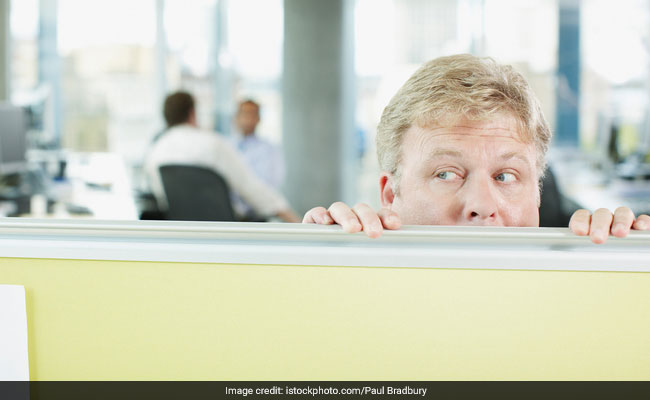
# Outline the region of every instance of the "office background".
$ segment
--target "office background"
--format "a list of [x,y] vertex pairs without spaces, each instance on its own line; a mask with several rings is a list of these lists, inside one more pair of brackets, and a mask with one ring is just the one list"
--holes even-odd
[[[354,203],[361,200],[378,207],[378,170],[374,146],[375,128],[384,105],[399,86],[424,60],[455,53],[471,53],[513,65],[530,81],[556,136],[550,158],[561,190],[574,203],[585,207],[629,205],[637,212],[647,212],[650,196],[648,158],[650,143],[650,2],[646,0],[597,1],[538,0],[523,2],[511,0],[192,0],[89,1],[77,0],[0,0],[0,99],[29,109],[27,145],[39,161],[47,151],[61,158],[81,159],[77,165],[88,166],[83,154],[108,153],[125,166],[120,178],[95,179],[94,186],[112,189],[129,181],[124,191],[135,197],[147,188],[141,166],[153,136],[162,129],[161,103],[166,93],[183,87],[197,96],[199,125],[226,135],[232,133],[232,120],[237,100],[251,96],[263,104],[259,134],[282,146],[288,166],[284,192],[297,212],[338,200]],[[51,176],[61,172],[48,165]]]

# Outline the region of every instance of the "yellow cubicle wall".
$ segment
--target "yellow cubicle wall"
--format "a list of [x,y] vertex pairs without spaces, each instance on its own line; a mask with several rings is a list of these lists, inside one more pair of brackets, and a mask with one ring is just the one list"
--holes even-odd
[[144,262],[18,259],[1,259],[0,273],[4,282],[26,286],[31,380],[224,380],[471,379],[650,379],[650,273],[635,273],[473,270],[229,265]]
[[343,266],[259,265],[193,262],[134,261],[28,258],[0,258],[0,283],[25,285],[27,299],[30,375],[32,380],[362,380],[605,379],[650,379],[650,272],[611,272]]

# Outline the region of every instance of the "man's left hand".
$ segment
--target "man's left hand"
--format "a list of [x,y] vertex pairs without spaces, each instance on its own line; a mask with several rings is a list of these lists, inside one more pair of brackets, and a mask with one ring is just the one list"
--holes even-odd
[[634,214],[630,208],[626,207],[620,207],[612,214],[608,209],[602,208],[595,211],[592,215],[588,210],[582,209],[576,211],[572,216],[569,223],[569,227],[576,235],[583,236],[589,235],[591,241],[597,244],[605,243],[610,234],[616,237],[626,237],[631,229],[636,230],[650,230],[650,216],[644,214],[635,218]]

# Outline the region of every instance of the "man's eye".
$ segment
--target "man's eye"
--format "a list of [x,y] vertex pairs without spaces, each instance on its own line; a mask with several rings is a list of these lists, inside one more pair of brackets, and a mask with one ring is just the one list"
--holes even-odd
[[516,179],[515,175],[511,173],[502,173],[498,175],[497,175],[495,179],[500,182],[508,183],[511,182],[515,181]]
[[444,171],[439,173],[435,176],[443,180],[453,180],[458,178],[458,175],[454,172],[448,171]]

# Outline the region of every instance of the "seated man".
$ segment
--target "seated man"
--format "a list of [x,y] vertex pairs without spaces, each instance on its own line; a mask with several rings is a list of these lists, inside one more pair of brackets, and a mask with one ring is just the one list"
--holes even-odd
[[159,171],[160,166],[168,164],[193,165],[211,169],[222,176],[230,188],[250,204],[260,216],[276,216],[287,222],[298,222],[299,218],[291,209],[283,196],[259,180],[248,167],[228,141],[215,133],[198,129],[193,97],[187,92],[178,92],[168,96],[165,101],[163,113],[167,124],[167,129],[155,142],[146,159],[145,168],[150,180],[153,192],[160,207],[166,210],[167,202]]
[[[384,229],[398,229],[401,224],[499,226],[539,226],[540,181],[545,169],[545,155],[551,139],[551,133],[538,101],[525,79],[511,67],[500,65],[488,58],[479,58],[469,55],[457,55],[430,60],[411,76],[385,108],[377,129],[377,149],[381,171],[379,182],[382,209],[376,213],[368,205],[358,204],[352,208],[338,201],[328,209],[316,207],[306,213],[302,222],[324,224],[338,223],[348,232],[365,231],[369,237],[378,237]],[[579,235],[589,235],[594,243],[604,243],[610,232],[617,237],[625,237],[631,228],[642,230],[650,228],[650,216],[642,215],[636,219],[629,208],[621,207],[613,214],[605,209],[599,209],[592,215],[586,210],[576,210],[569,224],[572,231]]]

